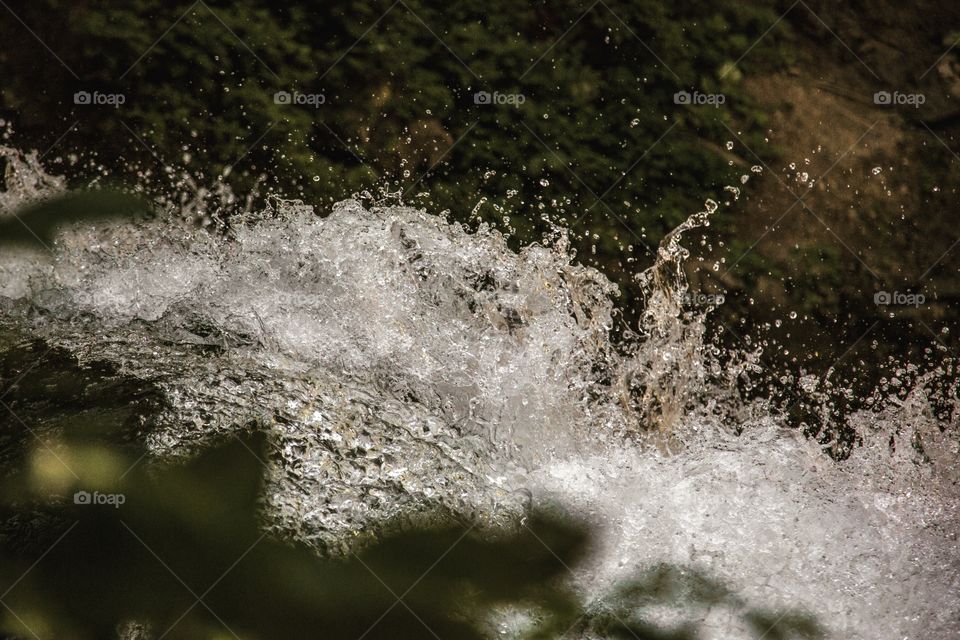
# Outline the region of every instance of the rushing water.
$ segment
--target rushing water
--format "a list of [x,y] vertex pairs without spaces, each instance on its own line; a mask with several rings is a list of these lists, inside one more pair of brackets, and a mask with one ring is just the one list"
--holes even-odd
[[[563,240],[512,252],[500,232],[484,226],[473,232],[423,210],[346,201],[323,213],[297,202],[276,201],[267,209],[235,218],[227,232],[215,233],[182,223],[183,208],[140,223],[65,230],[50,252],[0,251],[0,330],[37,337],[83,362],[104,362],[159,391],[162,407],[142,432],[156,456],[182,457],[253,424],[269,430],[277,463],[270,465],[269,511],[275,530],[326,548],[382,519],[434,502],[490,525],[515,519],[530,505],[556,500],[598,524],[603,539],[593,564],[574,578],[586,593],[600,593],[629,573],[662,561],[698,568],[725,580],[749,599],[813,611],[836,638],[955,638],[960,626],[960,523],[957,511],[960,478],[954,364],[945,360],[927,373],[908,365],[896,375],[897,392],[877,391],[878,401],[845,419],[860,439],[848,459],[838,463],[788,423],[770,401],[747,392],[764,374],[756,354],[726,351],[705,340],[710,310],[685,307],[684,234],[705,223],[716,206],[711,202],[663,241],[656,264],[638,274],[648,300],[638,329],[614,340],[614,287],[599,271],[576,264]],[[64,180],[45,174],[33,157],[4,148],[8,168],[0,215],[64,189]],[[715,638],[737,636],[729,611],[697,612]],[[816,405],[823,382],[804,378],[797,390]]]

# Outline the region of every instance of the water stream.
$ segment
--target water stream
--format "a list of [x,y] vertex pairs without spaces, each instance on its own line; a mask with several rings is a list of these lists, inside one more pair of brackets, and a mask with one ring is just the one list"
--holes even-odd
[[[576,263],[563,239],[513,252],[499,231],[485,226],[472,231],[425,210],[347,200],[327,212],[297,202],[274,200],[268,208],[237,217],[223,233],[184,224],[182,211],[169,210],[148,221],[64,230],[50,251],[0,251],[0,335],[30,336],[85,363],[108,363],[118,374],[157,390],[161,407],[141,429],[153,455],[181,458],[250,426],[269,430],[276,460],[269,462],[268,514],[275,531],[328,548],[382,520],[432,502],[491,526],[517,519],[530,504],[561,503],[598,525],[601,545],[588,569],[573,577],[586,593],[600,593],[627,574],[662,561],[702,569],[726,581],[746,597],[813,612],[837,639],[955,638],[960,626],[960,448],[954,364],[944,356],[932,367],[905,365],[897,374],[897,391],[877,390],[880,401],[845,418],[858,443],[847,460],[838,463],[791,425],[772,401],[744,391],[766,375],[756,353],[724,350],[706,338],[711,309],[686,306],[684,236],[706,222],[716,206],[712,201],[663,241],[656,264],[637,274],[648,296],[640,327],[614,338],[615,288],[599,271]],[[65,189],[63,179],[45,174],[34,157],[6,147],[7,187],[0,195],[0,215]],[[738,637],[729,611],[691,613],[703,617],[712,638]],[[821,382],[803,379],[797,391],[816,404]]]

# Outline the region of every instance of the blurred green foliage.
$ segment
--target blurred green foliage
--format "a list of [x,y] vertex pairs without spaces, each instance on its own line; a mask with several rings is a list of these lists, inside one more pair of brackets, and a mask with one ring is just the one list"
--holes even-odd
[[[29,540],[7,537],[0,546],[0,587],[6,612],[0,616],[0,629],[17,637],[109,638],[131,621],[147,625],[150,637],[193,638],[241,637],[246,638],[489,638],[496,613],[524,612],[530,623],[521,627],[521,638],[558,638],[575,631],[581,637],[694,640],[710,607],[729,606],[757,638],[819,638],[823,634],[813,618],[790,611],[777,612],[752,608],[720,584],[695,571],[661,566],[617,587],[609,599],[584,605],[569,583],[572,570],[588,555],[590,535],[585,527],[559,515],[532,514],[514,531],[485,531],[457,522],[385,531],[346,557],[322,558],[296,542],[275,540],[263,532],[259,512],[263,470],[260,460],[270,455],[265,436],[253,433],[207,451],[183,466],[149,464],[129,449],[105,445],[85,432],[82,438],[67,434],[61,443],[37,448],[23,467],[0,482],[4,518],[47,518],[50,524]],[[653,624],[651,616],[666,606],[700,613],[673,627]]]
[[55,198],[45,200],[23,208],[14,215],[0,220],[0,247],[15,245],[48,248],[53,244],[56,233],[60,227],[73,223],[88,223],[108,220],[114,218],[127,218],[139,212],[144,213],[150,210],[149,205],[141,199],[118,191],[99,190],[74,192]]

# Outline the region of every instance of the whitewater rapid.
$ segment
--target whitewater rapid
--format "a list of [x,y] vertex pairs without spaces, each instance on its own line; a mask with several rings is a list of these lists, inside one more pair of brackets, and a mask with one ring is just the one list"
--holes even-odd
[[[236,217],[224,234],[189,226],[174,210],[147,221],[64,230],[51,251],[0,250],[0,324],[42,339],[84,362],[110,362],[122,375],[147,382],[163,393],[164,409],[142,431],[153,455],[181,458],[252,425],[268,431],[276,461],[269,464],[268,513],[273,530],[329,550],[385,519],[436,503],[490,527],[517,520],[529,507],[557,503],[597,525],[602,537],[594,561],[572,578],[588,597],[600,598],[619,580],[661,561],[691,567],[722,579],[751,602],[809,611],[838,639],[956,638],[960,628],[960,519],[957,512],[960,453],[956,416],[947,424],[932,417],[926,388],[920,383],[901,400],[848,418],[861,440],[848,460],[836,462],[761,399],[744,399],[737,383],[760,376],[755,354],[724,351],[704,340],[710,311],[683,308],[682,234],[704,222],[716,206],[712,203],[663,243],[657,264],[638,276],[649,294],[640,327],[615,340],[615,287],[597,270],[577,264],[563,242],[511,251],[500,232],[485,226],[472,230],[427,212],[400,205],[369,206],[352,199],[323,212],[298,202],[276,200],[265,210]],[[62,179],[45,175],[34,157],[7,149],[8,177],[0,202],[0,215],[65,189]],[[664,612],[665,620],[701,619],[709,638],[747,637],[730,612],[719,609]],[[953,368],[944,371],[956,393]]]

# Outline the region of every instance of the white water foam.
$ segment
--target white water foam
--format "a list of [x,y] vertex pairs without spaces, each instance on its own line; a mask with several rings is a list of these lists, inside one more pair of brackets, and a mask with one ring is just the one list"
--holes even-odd
[[[485,227],[472,232],[435,215],[403,206],[365,207],[347,200],[323,218],[302,203],[283,202],[234,222],[225,236],[182,225],[176,215],[134,225],[69,229],[57,240],[53,255],[0,252],[0,287],[5,319],[87,360],[105,360],[163,390],[170,408],[144,435],[158,456],[183,456],[253,422],[270,429],[274,446],[270,503],[278,533],[329,546],[381,519],[438,503],[482,521],[504,522],[533,502],[559,501],[597,522],[604,534],[596,561],[575,578],[587,594],[598,595],[630,572],[662,561],[691,566],[721,577],[750,599],[810,610],[838,638],[954,638],[960,626],[960,565],[957,427],[933,420],[923,383],[902,401],[848,418],[863,440],[847,461],[837,462],[792,429],[767,401],[742,399],[736,383],[757,374],[756,354],[726,352],[704,341],[706,316],[683,306],[683,232],[707,221],[712,203],[664,241],[657,264],[639,275],[649,298],[638,332],[613,340],[615,286],[596,270],[575,264],[562,243],[512,252],[498,231]],[[7,215],[24,200],[56,192],[63,186],[14,150],[6,149],[11,174],[0,207]],[[721,612],[706,612],[706,627],[715,638],[737,635]]]

